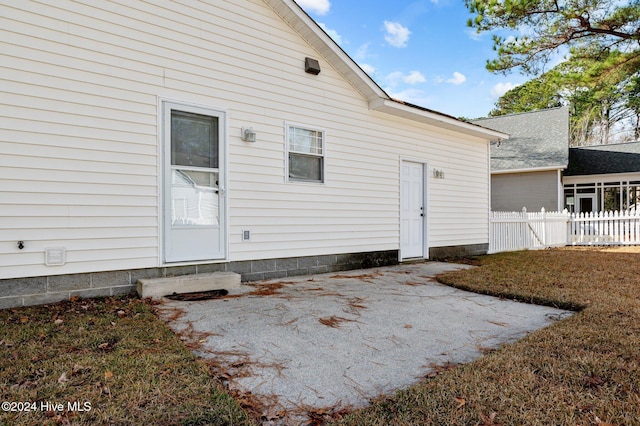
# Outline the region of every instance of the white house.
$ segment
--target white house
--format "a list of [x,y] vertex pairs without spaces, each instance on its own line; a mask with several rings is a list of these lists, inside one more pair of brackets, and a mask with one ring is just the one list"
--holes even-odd
[[0,308],[57,301],[74,296],[110,295],[132,290],[139,278],[222,271],[240,272],[244,281],[394,263],[404,259],[486,251],[488,240],[489,178],[489,142],[507,135],[390,98],[291,0],[116,1],[20,0],[0,4],[0,91]]

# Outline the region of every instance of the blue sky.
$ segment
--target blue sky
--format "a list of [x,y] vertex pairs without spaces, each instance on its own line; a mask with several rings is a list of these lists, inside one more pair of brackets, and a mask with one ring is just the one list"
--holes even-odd
[[388,94],[393,97],[444,113],[459,117],[475,118],[487,115],[500,95],[529,78],[516,72],[504,76],[488,72],[485,67],[487,60],[495,57],[490,33],[478,34],[466,24],[471,15],[465,7],[462,0],[295,0]]

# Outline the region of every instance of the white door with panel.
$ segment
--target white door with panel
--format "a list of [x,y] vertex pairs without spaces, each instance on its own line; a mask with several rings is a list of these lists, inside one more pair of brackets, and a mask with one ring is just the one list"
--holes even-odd
[[410,161],[402,161],[401,166],[401,190],[400,199],[401,209],[400,214],[401,226],[400,247],[402,259],[424,257],[425,246],[424,241],[425,208],[424,203],[424,164]]
[[226,116],[225,112],[206,108],[163,101],[163,135],[164,245],[164,262],[178,262],[221,259],[226,257],[225,178],[225,151],[226,143],[225,126]]

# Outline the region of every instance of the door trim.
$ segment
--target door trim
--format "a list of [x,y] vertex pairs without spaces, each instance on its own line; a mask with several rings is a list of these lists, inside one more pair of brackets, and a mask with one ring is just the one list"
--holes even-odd
[[[597,193],[579,193],[577,194],[576,195],[576,209],[577,213],[589,213],[596,212],[598,211],[597,207],[598,203],[598,197]],[[581,211],[577,211],[580,207],[580,200],[583,199],[591,199],[592,201],[592,210],[588,212]]]
[[[158,129],[157,148],[157,162],[158,202],[157,206],[158,216],[158,266],[173,266],[203,264],[228,262],[230,250],[229,235],[229,216],[230,218],[228,157],[229,141],[229,112],[227,108],[216,107],[183,100],[157,96],[157,125]],[[166,231],[167,215],[165,203],[167,194],[166,190],[167,184],[166,152],[165,139],[167,128],[165,121],[165,110],[166,106],[177,106],[176,110],[184,107],[184,111],[189,111],[205,113],[209,111],[221,114],[223,118],[220,127],[222,131],[222,137],[219,143],[219,164],[224,166],[220,174],[220,180],[224,181],[221,186],[220,209],[221,221],[220,219],[221,244],[223,252],[223,257],[213,259],[186,261],[175,261],[167,262],[165,258],[166,248]]]
[[[429,209],[428,194],[428,163],[426,160],[413,157],[400,156],[399,167],[399,184],[398,188],[399,192],[399,202],[398,209],[399,229],[398,227],[399,236],[399,261],[402,261],[406,259],[429,259],[428,228]],[[404,257],[402,253],[402,241],[400,241],[402,237],[401,227],[402,193],[402,170],[403,162],[410,162],[417,163],[422,165],[422,176],[423,174],[422,185],[423,212],[422,223],[422,257]]]

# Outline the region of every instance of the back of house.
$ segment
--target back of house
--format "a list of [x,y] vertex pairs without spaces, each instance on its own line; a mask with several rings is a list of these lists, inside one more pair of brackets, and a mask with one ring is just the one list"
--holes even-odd
[[405,259],[487,251],[488,236],[489,182],[489,143],[506,135],[391,99],[291,0],[216,0],[189,2],[22,0],[0,4],[0,79],[0,290],[0,308],[52,302],[72,297],[102,296],[131,291],[141,278],[229,271],[239,272],[244,281],[396,263]]

